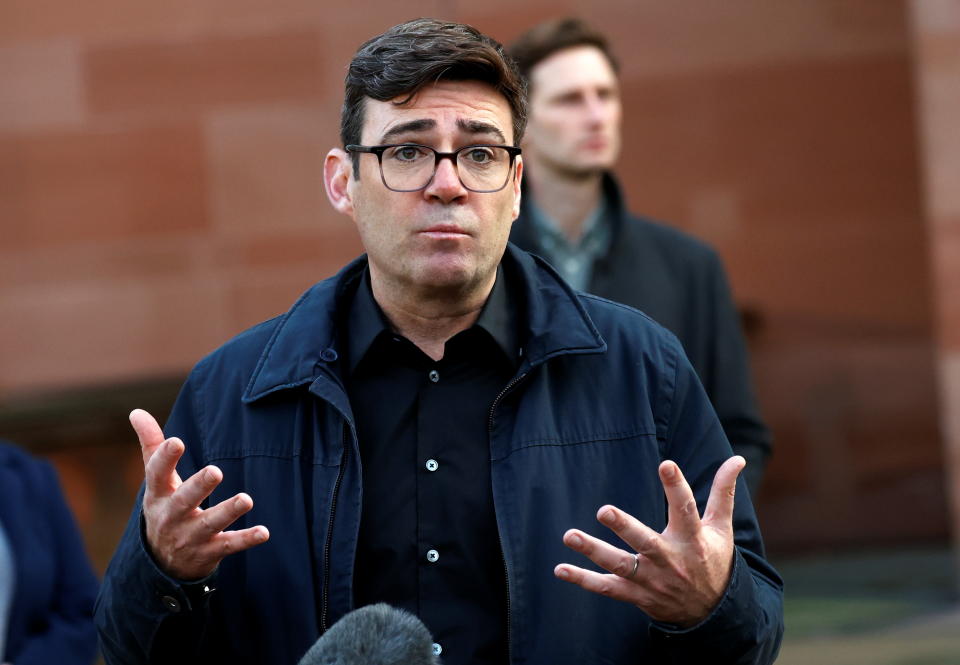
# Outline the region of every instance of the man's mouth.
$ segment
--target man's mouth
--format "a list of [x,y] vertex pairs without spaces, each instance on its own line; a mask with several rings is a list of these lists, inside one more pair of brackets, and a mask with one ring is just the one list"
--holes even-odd
[[467,236],[470,234],[465,230],[457,225],[449,224],[436,224],[420,231],[421,233],[437,237],[463,236]]
[[608,146],[609,142],[607,138],[603,137],[593,137],[584,141],[583,146],[585,149],[594,150],[604,149]]

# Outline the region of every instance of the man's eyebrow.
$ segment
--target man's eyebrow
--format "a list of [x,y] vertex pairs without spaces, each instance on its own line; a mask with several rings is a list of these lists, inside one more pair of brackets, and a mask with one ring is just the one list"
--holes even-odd
[[486,122],[475,120],[458,119],[457,124],[458,128],[463,131],[470,134],[492,134],[502,143],[507,143],[506,138],[500,129],[494,125]]
[[[392,127],[381,136],[380,143],[387,143],[392,139],[406,133],[427,131],[435,128],[437,123],[432,119],[418,119],[401,123]],[[457,119],[457,126],[460,130],[468,134],[485,134],[492,135],[502,143],[506,143],[506,138],[500,129],[496,126],[487,122],[477,120]]]
[[405,133],[423,131],[436,128],[436,121],[431,119],[419,119],[398,124],[390,128],[380,139],[380,143],[386,143],[394,137]]

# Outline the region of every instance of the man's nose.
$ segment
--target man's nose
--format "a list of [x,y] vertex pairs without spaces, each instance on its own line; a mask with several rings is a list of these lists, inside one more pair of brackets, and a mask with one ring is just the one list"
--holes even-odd
[[599,94],[592,94],[587,96],[586,101],[586,105],[587,115],[591,122],[601,122],[605,120],[609,113],[609,105]]
[[446,157],[441,159],[437,165],[436,170],[432,179],[424,191],[426,196],[448,203],[466,195],[467,191],[460,180],[453,157]]

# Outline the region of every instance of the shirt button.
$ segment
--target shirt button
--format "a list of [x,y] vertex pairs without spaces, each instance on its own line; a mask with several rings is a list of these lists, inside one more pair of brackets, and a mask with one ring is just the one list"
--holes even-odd
[[439,467],[438,462],[434,459],[428,459],[425,464],[425,468],[429,471],[432,472],[436,471]]
[[442,652],[442,646],[438,643],[433,643],[432,646],[432,651],[435,656],[440,656]]
[[163,596],[161,600],[169,611],[175,613],[179,612],[181,608],[179,601],[175,598],[171,596]]
[[437,550],[432,549],[427,552],[426,558],[428,562],[432,563],[436,563],[439,559],[440,556]]
[[429,379],[431,382],[436,383],[439,381],[439,373],[435,370],[431,370],[428,375]]

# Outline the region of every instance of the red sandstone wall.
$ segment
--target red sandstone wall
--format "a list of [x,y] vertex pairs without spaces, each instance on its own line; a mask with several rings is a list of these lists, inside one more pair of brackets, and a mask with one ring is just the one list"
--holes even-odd
[[[439,2],[336,4],[302,0],[174,0],[170,2],[7,0],[0,27],[0,402],[16,404],[26,396],[182,373],[204,353],[252,323],[283,311],[303,289],[361,251],[349,221],[330,211],[319,182],[322,156],[336,141],[342,74],[358,43],[400,20],[423,14],[465,20],[508,42],[531,22],[560,13],[582,13],[611,35],[623,62],[627,146],[620,168],[632,208],[670,221],[718,246],[727,263],[739,303],[750,312],[757,386],[778,447],[761,500],[767,538],[775,549],[945,537],[947,529],[941,462],[926,227],[923,222],[910,25],[902,1],[847,0],[695,2]],[[116,522],[137,479],[135,442],[112,430],[101,448],[61,448],[55,455],[99,560],[112,548]],[[129,472],[101,471],[122,450]]]

